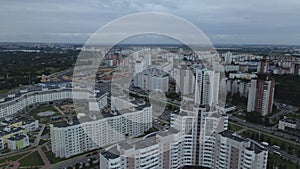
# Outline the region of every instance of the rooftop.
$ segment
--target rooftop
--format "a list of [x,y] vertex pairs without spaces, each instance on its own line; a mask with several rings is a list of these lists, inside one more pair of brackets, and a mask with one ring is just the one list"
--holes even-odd
[[141,149],[152,146],[156,144],[157,144],[156,137],[151,137],[135,142],[134,145],[136,149]]
[[120,152],[117,150],[117,146],[115,146],[113,147],[106,151],[107,150],[102,151],[101,153],[105,158],[109,160],[110,159],[115,159],[119,157],[120,156]]
[[18,141],[23,139],[27,136],[23,135],[15,135],[12,137],[8,138],[8,140],[13,141]]
[[123,141],[118,144],[121,148],[122,148],[126,150],[133,148],[133,146],[129,144],[125,141]]
[[249,150],[253,151],[257,154],[262,153],[260,152],[266,151],[266,149],[262,147],[262,146],[251,141],[250,147],[247,148],[247,150]]
[[239,142],[244,142],[249,140],[247,140],[242,138],[235,135],[234,136],[234,132],[233,131],[225,130],[225,131],[218,133],[224,137],[226,137]]
[[290,118],[285,118],[281,120],[281,121],[293,124],[297,124],[298,121],[296,119]]
[[172,127],[170,128],[166,131],[161,132],[156,135],[159,135],[163,137],[174,134],[176,134],[180,131]]

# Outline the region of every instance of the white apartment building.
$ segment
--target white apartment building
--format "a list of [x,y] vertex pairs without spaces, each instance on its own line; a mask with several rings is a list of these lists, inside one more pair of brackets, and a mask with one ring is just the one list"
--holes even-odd
[[23,122],[22,123],[21,128],[25,129],[27,131],[34,131],[38,129],[39,125],[39,124],[38,120],[27,120]]
[[222,131],[227,130],[228,124],[228,116],[224,113],[226,112],[220,112],[219,110],[211,111],[205,111],[205,109],[200,109],[199,113],[197,115],[197,129],[196,136],[195,157],[195,164],[201,166],[212,168],[214,168],[213,167],[215,163],[215,147],[216,137],[218,133]]
[[193,72],[188,66],[189,65],[178,65],[178,67],[175,67],[173,70],[173,76],[177,84],[176,85],[176,93],[182,92],[181,93],[181,95],[187,95],[195,92],[194,88],[195,82],[195,78]]
[[[45,88],[41,89],[27,92],[21,92],[17,94],[11,94],[7,96],[9,97],[1,99],[4,101],[0,104],[0,118],[6,117],[12,115],[21,111],[31,106],[37,105],[43,103],[47,103],[60,100],[71,99],[88,99],[93,98],[98,95],[92,91],[84,89],[61,88],[58,88],[52,89]],[[100,100],[96,99],[99,103],[103,103],[102,99],[107,100],[106,96],[100,98]],[[102,104],[99,104],[100,108]]]
[[123,142],[108,148],[104,151],[100,153],[100,169],[153,169],[178,169],[184,166],[190,166],[195,165],[207,167],[215,169],[245,168],[249,169],[262,168],[266,168],[268,151],[258,144],[253,141],[247,140],[240,137],[227,130],[227,125],[228,117],[219,111],[211,112],[205,112],[205,109],[199,109],[199,116],[191,111],[182,110],[178,113],[171,115],[171,127],[168,131],[164,131],[130,144]]
[[224,59],[225,63],[229,64],[228,63],[230,64],[233,60],[233,54],[232,53],[228,51],[229,52],[227,52],[221,55],[225,58]]
[[7,139],[7,147],[11,150],[18,150],[26,147],[29,146],[29,138],[26,134],[22,134],[20,135],[14,135],[14,136]]
[[156,69],[147,69],[138,74],[135,75],[134,80],[134,86],[140,87],[141,89],[146,90],[152,91],[153,90],[159,90],[163,92],[168,92],[169,83],[169,79],[168,75],[164,72],[160,70]]
[[206,69],[202,69],[196,68],[196,72],[195,91],[195,103],[199,105],[207,105],[211,106],[218,103],[219,95],[220,74],[214,71],[211,71]]
[[226,82],[226,89],[227,93],[229,93],[234,94],[239,93],[240,96],[248,97],[249,87],[249,82],[241,80],[231,79],[227,79]]
[[[170,130],[159,133],[157,135],[140,140],[131,144],[124,142],[119,143],[116,145],[107,149],[107,150],[100,153],[100,169],[111,169],[115,168],[122,169],[159,169],[164,168],[173,169],[177,169],[186,165],[192,165],[192,152],[189,152],[185,147],[190,143],[185,141],[183,134],[174,128],[170,128]],[[190,145],[190,149],[192,149],[192,145]]]
[[[148,130],[152,127],[152,107],[149,105],[141,105],[137,107],[136,106],[136,110],[124,110],[124,112],[119,111],[117,115],[115,115],[108,113],[102,113],[99,118],[94,115],[87,116],[76,119],[66,122],[66,121],[50,124],[50,131],[52,150],[56,157],[65,158],[87,151],[112,144],[123,140],[127,137],[136,137],[142,134]],[[107,116],[104,119],[103,116]]]
[[228,169],[233,168],[258,169],[266,169],[267,165],[268,151],[263,147],[257,143],[240,137],[236,135],[231,131],[225,130],[217,135],[216,139],[215,154],[215,160],[216,162],[214,168],[221,168]]
[[230,65],[224,65],[224,71],[227,72],[238,72],[240,67],[238,66],[240,65],[234,65],[228,64]]
[[250,82],[248,95],[247,108],[247,112],[251,112],[255,110],[255,104],[256,96],[257,84],[257,80],[253,79]]

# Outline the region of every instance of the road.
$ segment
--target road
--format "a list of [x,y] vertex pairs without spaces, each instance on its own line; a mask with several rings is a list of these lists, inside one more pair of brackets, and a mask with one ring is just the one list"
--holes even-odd
[[282,157],[289,159],[295,162],[300,163],[300,158],[297,157],[297,156],[289,154],[286,152],[285,151],[276,149],[271,146],[266,146],[266,147],[269,151],[270,152],[279,152]]
[[[246,130],[250,130],[263,133],[264,134],[275,138],[283,141],[288,142],[292,144],[296,144],[296,145],[300,146],[300,144],[283,138],[281,137],[279,137],[267,132],[265,132],[265,128],[261,128],[257,127],[260,129],[249,127],[249,126],[247,123],[246,125],[247,121],[245,124],[237,123],[235,122],[234,124],[244,128],[243,130],[242,128],[243,132],[246,128]],[[273,152],[277,151],[280,152],[281,156],[286,158],[289,159],[294,160],[292,161],[299,162],[300,164],[300,158],[297,157],[297,156],[289,154],[286,152],[282,150],[278,150],[274,148],[270,145],[271,146],[265,146],[269,151]],[[241,132],[239,131],[238,131],[239,133]]]
[[248,129],[252,129],[257,131],[266,133],[267,134],[278,138],[278,139],[286,141],[290,143],[295,144],[300,146],[300,143],[295,141],[300,139],[296,136],[291,135],[275,129],[272,127],[266,127],[262,125],[256,124],[251,123],[238,118],[234,116],[229,116],[229,118],[231,121],[241,125],[244,127],[247,127]]

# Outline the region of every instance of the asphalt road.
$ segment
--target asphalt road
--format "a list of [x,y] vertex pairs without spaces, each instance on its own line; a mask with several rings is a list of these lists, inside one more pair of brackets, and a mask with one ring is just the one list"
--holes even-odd
[[291,135],[278,130],[273,128],[274,127],[266,127],[262,125],[256,124],[251,123],[238,118],[233,116],[230,116],[229,119],[234,122],[243,126],[253,129],[270,134],[274,136],[276,136],[280,139],[282,139],[293,144],[296,144],[300,146],[300,143],[296,141],[300,139],[296,136]]
[[[285,136],[281,136],[282,134],[282,132],[278,132],[273,130],[272,128],[264,127],[263,127],[260,125],[253,124],[248,122],[243,122],[243,120],[233,117],[235,116],[230,116],[230,119],[233,119],[237,121],[233,123],[240,126],[241,126],[247,129],[252,130],[258,131],[276,138],[290,143],[293,144],[300,146],[300,144],[296,142],[286,139],[285,139],[286,137],[293,138],[289,135]],[[270,146],[264,146],[271,152],[276,152],[276,151],[280,153],[282,157],[289,159],[293,161],[298,162],[300,163],[300,158],[297,157],[297,156],[289,154],[287,152],[273,148],[271,144]]]

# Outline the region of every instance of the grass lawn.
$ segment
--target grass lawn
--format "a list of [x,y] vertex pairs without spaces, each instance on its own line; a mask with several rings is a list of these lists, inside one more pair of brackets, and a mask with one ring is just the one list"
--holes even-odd
[[291,113],[287,115],[286,116],[298,119],[299,121],[300,119],[300,113]]
[[229,122],[228,129],[229,130],[234,131],[235,132],[240,130],[244,128],[242,127],[241,127],[237,125],[236,125],[233,123]]
[[39,154],[36,150],[35,152],[32,153],[19,161],[20,162],[20,166],[40,166],[44,165],[44,163]]
[[29,153],[24,153],[22,154],[21,154],[14,156],[9,157],[1,159],[0,160],[0,164],[1,164],[7,161],[15,161],[19,159]]
[[10,90],[14,90],[12,89],[1,89],[0,92],[0,94],[3,94],[9,92]]
[[28,114],[34,117],[34,119],[38,119],[43,118],[43,117],[36,115],[41,112],[52,111],[56,113],[58,111],[51,105],[46,105],[48,106],[43,106],[37,107],[29,112]]
[[39,142],[39,145],[41,145],[47,142],[49,141],[47,140],[43,140],[42,138]]
[[48,152],[44,152],[51,164],[53,164],[66,160],[65,158],[59,158],[55,157],[55,155],[50,151],[46,151]]
[[268,159],[268,165],[270,166],[272,166],[270,165],[275,166],[281,169],[281,168],[284,169],[299,169],[300,167],[300,165],[293,162],[287,159],[285,159],[275,154],[273,154],[269,152]]

